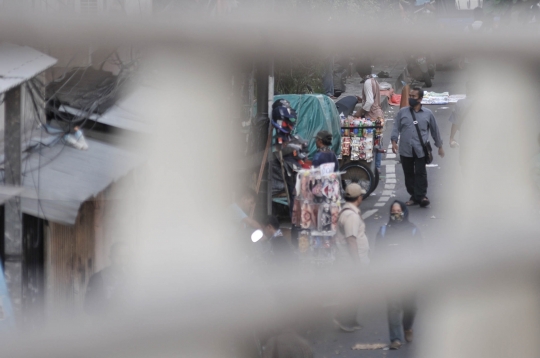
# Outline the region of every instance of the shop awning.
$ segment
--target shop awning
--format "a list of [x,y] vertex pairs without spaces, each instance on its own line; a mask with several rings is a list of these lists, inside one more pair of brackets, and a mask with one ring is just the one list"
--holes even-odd
[[[87,200],[94,197],[105,189],[112,183],[118,180],[142,163],[142,158],[131,152],[113,145],[86,138],[89,148],[85,151],[70,147],[60,142],[51,147],[44,147],[40,150],[30,154],[23,162],[23,186],[24,190],[21,196],[21,212],[62,224],[71,225],[75,224],[80,206]],[[4,195],[0,189],[0,202]]]

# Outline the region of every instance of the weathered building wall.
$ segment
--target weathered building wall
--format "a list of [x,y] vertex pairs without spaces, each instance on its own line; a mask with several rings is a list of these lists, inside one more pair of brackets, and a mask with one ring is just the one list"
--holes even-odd
[[76,223],[73,227],[50,222],[45,230],[45,271],[46,293],[46,309],[49,316],[57,314],[82,314],[87,284],[92,274],[110,265],[109,254],[111,245],[118,241],[122,241],[130,245],[135,244],[139,238],[137,234],[140,221],[137,195],[126,195],[128,191],[133,193],[139,176],[136,170],[110,186],[95,198],[87,201],[81,206]]
[[140,215],[140,191],[136,190],[142,177],[141,169],[136,169],[120,180],[110,186],[97,198],[96,219],[96,270],[100,270],[110,264],[108,256],[111,245],[117,242],[121,241],[131,246],[136,245],[141,239],[139,234],[140,230],[141,220],[145,220]]
[[60,312],[71,314],[78,314],[82,312],[86,287],[89,278],[94,271],[95,263],[95,230],[94,226],[95,206],[94,201],[87,201],[81,207],[76,224],[72,227],[50,222],[45,231],[46,253],[46,306],[49,314]]

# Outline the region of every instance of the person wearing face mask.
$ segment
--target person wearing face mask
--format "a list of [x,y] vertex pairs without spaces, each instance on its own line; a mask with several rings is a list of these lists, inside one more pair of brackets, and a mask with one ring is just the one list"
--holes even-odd
[[332,141],[333,137],[331,133],[325,130],[321,130],[323,131],[319,131],[315,137],[317,151],[313,158],[312,162],[312,166],[316,168],[323,164],[332,163],[334,164],[334,172],[339,172],[339,163],[337,157],[330,147],[332,145]]
[[[442,158],[445,154],[443,148],[443,144],[436,120],[431,110],[422,107],[421,103],[424,93],[421,88],[415,87],[410,90],[409,97],[409,107],[405,107],[399,110],[395,117],[394,124],[391,136],[392,146],[392,152],[400,154],[400,159],[404,172],[406,189],[411,198],[406,202],[406,206],[419,205],[426,208],[430,203],[427,195],[428,180],[426,166],[426,155],[418,134],[419,129],[423,141],[427,146],[430,131],[434,141],[434,145],[439,148],[438,153]],[[415,124],[417,121],[418,131]]]
[[[414,256],[419,254],[422,248],[422,237],[417,227],[409,221],[409,215],[407,207],[402,201],[394,201],[390,208],[390,218],[387,224],[383,225],[377,234],[375,245],[375,260],[382,264],[385,262],[408,261],[414,260]],[[412,342],[413,338],[413,332],[412,328],[416,312],[416,305],[414,295],[410,295],[404,296],[392,296],[387,298],[387,316],[388,320],[390,341],[391,341],[390,349],[395,350],[399,349],[404,341]]]

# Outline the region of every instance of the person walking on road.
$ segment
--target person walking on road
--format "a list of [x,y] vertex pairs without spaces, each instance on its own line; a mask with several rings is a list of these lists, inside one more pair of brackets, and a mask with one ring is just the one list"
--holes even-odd
[[[452,123],[449,143],[451,148],[459,148],[459,162],[465,173],[468,166],[467,165],[466,156],[464,150],[471,147],[470,118],[469,114],[472,110],[475,99],[475,94],[474,85],[469,81],[466,85],[466,98],[457,101],[454,110],[448,120]],[[459,130],[460,144],[455,140],[455,136]],[[469,130],[466,129],[469,125]],[[465,130],[461,129],[465,127]]]
[[[368,118],[375,123],[378,120],[384,120],[384,113],[381,106],[380,87],[377,80],[371,73],[371,66],[366,65],[357,67],[357,70],[361,78],[365,80],[361,97],[357,97],[362,104],[362,108],[354,115],[357,117],[364,117]],[[386,151],[383,146],[382,137],[377,146],[374,147],[375,153],[376,167],[379,172],[380,170],[382,155]]]
[[335,92],[334,87],[333,77],[334,69],[334,57],[335,56],[331,55],[325,59],[325,64],[323,78],[322,76],[323,87],[326,95],[332,99],[335,99],[334,92]]
[[357,97],[362,104],[361,110],[356,113],[356,117],[364,117],[370,118],[373,122],[379,118],[384,118],[384,113],[381,106],[380,91],[380,87],[378,82],[375,77],[371,73],[371,67],[369,66],[358,67],[357,70],[361,78],[365,80],[363,87],[362,95]]
[[[406,206],[419,205],[426,208],[430,203],[427,195],[428,182],[426,166],[426,154],[422,143],[427,145],[429,138],[429,131],[434,141],[435,146],[439,148],[438,153],[442,158],[445,154],[443,148],[443,144],[436,120],[431,110],[422,107],[421,103],[424,93],[421,88],[416,87],[410,90],[409,97],[409,107],[405,107],[399,110],[395,118],[391,137],[392,145],[392,149],[394,153],[399,153],[404,173],[406,189],[411,198],[406,202]],[[422,142],[418,135],[418,130],[422,137]]]
[[[377,235],[375,245],[375,256],[377,261],[386,260],[392,262],[399,260],[413,259],[422,249],[422,237],[417,227],[408,220],[408,210],[406,205],[399,201],[394,201],[390,208],[390,218],[388,223],[382,226]],[[399,349],[404,341],[412,342],[413,338],[413,327],[416,311],[416,305],[414,295],[410,294],[402,297],[396,296],[387,297],[387,314],[390,340],[391,342],[390,349],[395,350]]]
[[[369,243],[365,233],[365,224],[361,216],[361,212],[359,208],[363,200],[363,196],[366,192],[360,185],[353,183],[347,186],[345,190],[345,203],[338,217],[338,231],[336,237],[336,244],[338,245],[340,260],[346,270],[350,273],[360,267],[365,267],[369,265]],[[352,332],[361,328],[357,321],[357,313],[359,305],[354,302],[341,305],[334,319],[334,323],[337,327],[346,332]],[[351,282],[352,286],[356,282]]]

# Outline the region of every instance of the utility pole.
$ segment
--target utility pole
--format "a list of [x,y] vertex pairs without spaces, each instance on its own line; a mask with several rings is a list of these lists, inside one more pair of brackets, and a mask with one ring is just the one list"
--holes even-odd
[[[16,196],[5,202],[5,213],[4,217],[5,237],[4,245],[5,257],[5,272],[6,282],[12,299],[15,316],[17,319],[21,319],[24,296],[24,283],[25,271],[22,232],[22,219],[20,197]],[[21,86],[19,85],[5,92],[5,132],[4,136],[5,154],[4,175],[5,185],[20,187],[21,183],[21,108]]]
[[25,261],[25,255],[20,194],[22,185],[21,157],[22,122],[22,85],[57,63],[57,60],[27,46],[21,46],[0,41],[0,89],[0,93],[4,94],[5,115],[4,136],[4,186],[3,190],[9,187],[13,194],[5,203],[4,210],[4,247],[0,247],[4,254],[4,274],[16,321],[24,322],[25,316],[25,299],[29,291]]

